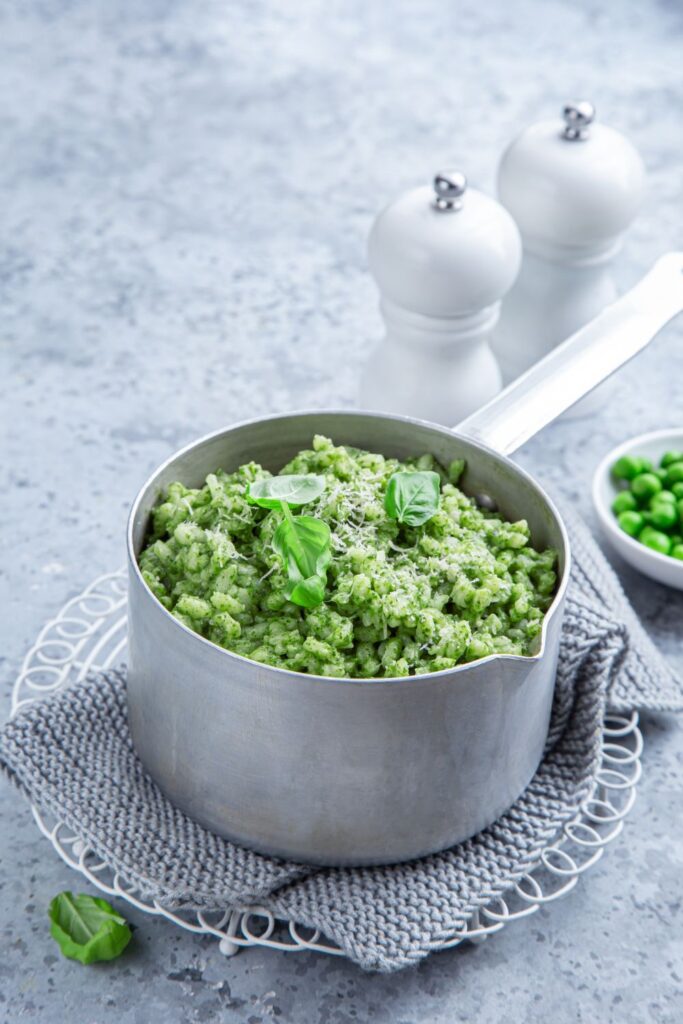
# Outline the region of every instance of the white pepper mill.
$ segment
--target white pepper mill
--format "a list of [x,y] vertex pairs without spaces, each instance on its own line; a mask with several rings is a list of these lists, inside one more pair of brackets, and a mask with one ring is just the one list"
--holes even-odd
[[[613,302],[618,293],[612,275],[612,261],[621,245],[622,237],[640,207],[644,181],[644,167],[638,152],[622,134],[595,121],[595,109],[588,101],[566,104],[561,118],[535,123],[513,140],[501,158],[498,173],[498,197],[516,221],[522,235],[524,254],[521,275],[503,304],[501,318],[494,335],[493,348],[499,360],[505,383],[509,382]],[[576,413],[585,414],[601,404],[599,393],[580,402]]]
[[521,257],[521,238],[512,218],[497,201],[467,186],[463,173],[449,170],[435,176],[433,187],[419,187],[400,196],[379,214],[370,232],[368,248],[369,266],[381,292],[381,312],[386,325],[386,336],[370,358],[361,379],[360,402],[362,407],[422,418],[452,426],[493,397],[502,387],[500,369],[488,343],[499,314],[500,301],[518,274]]

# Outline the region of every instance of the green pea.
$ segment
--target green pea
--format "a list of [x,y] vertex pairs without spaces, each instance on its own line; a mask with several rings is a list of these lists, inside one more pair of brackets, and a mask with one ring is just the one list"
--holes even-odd
[[679,498],[683,498],[683,482],[680,482],[672,484],[671,491],[677,499]]
[[612,468],[613,475],[620,479],[631,480],[644,471],[641,458],[635,456],[625,455],[616,461]]
[[[676,503],[677,499],[675,492],[665,489],[654,495],[650,502],[651,505],[662,502]],[[681,497],[683,497],[682,493]]]
[[674,463],[683,461],[683,452],[674,450],[666,452],[661,458],[660,463],[661,467],[665,468]]
[[645,526],[642,530],[639,536],[641,543],[653,550],[668,556],[671,546],[670,538],[664,533],[650,526]]
[[617,494],[611,506],[613,511],[617,516],[622,512],[635,510],[637,507],[637,501],[633,494],[628,490],[624,490]]
[[657,476],[650,472],[644,472],[633,479],[631,485],[631,491],[638,499],[646,499],[653,496],[662,490],[662,483]]
[[643,516],[639,512],[626,510],[621,513],[617,516],[618,524],[624,532],[633,537],[637,537],[644,524]]
[[683,523],[683,499],[679,499],[676,504],[677,513],[681,523]]
[[666,480],[667,486],[671,488],[675,484],[683,481],[683,461],[679,461],[672,464],[667,468],[667,473]]
[[663,482],[665,482],[667,474],[667,470],[663,468],[657,468],[653,470],[653,471],[656,476]]
[[651,510],[647,516],[647,521],[659,530],[665,530],[675,525],[678,521],[679,515],[678,510],[673,503],[666,501],[658,503],[655,501],[651,506]]
[[670,552],[671,556],[679,560],[683,560],[683,543],[680,543],[673,546]]

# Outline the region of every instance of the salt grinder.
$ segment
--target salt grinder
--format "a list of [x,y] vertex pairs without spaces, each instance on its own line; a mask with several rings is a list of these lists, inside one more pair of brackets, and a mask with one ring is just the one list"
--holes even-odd
[[[622,134],[595,121],[595,108],[587,101],[566,104],[561,118],[534,123],[513,140],[501,158],[498,173],[498,197],[519,226],[524,246],[523,264],[518,280],[505,301],[493,342],[506,384],[615,300],[617,292],[612,275],[612,261],[640,205],[644,181],[644,167],[638,152]],[[580,404],[584,411],[597,407],[591,396]]]
[[452,426],[493,397],[501,388],[501,373],[488,341],[499,314],[500,300],[514,282],[521,261],[521,241],[513,218],[493,199],[467,185],[465,177],[460,171],[446,171],[435,176],[433,186],[418,187],[400,196],[378,215],[370,232],[368,250],[370,270],[381,292],[381,310],[387,333],[367,364],[361,381],[360,402],[364,408],[409,415]]

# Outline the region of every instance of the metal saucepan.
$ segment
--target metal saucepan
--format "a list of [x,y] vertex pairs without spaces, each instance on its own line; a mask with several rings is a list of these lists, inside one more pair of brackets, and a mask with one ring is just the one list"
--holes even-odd
[[[558,511],[540,486],[506,456],[641,349],[683,305],[683,254],[669,254],[632,290],[454,431],[401,417],[359,412],[312,412],[279,416],[236,425],[197,441],[170,458],[149,479],[134,502],[128,527],[129,595],[129,716],[134,743],[149,773],[177,806],[217,833],[265,853],[321,864],[367,864],[402,861],[447,848],[489,825],[520,796],[538,766],[547,734],[570,561],[569,541]],[[194,488],[219,466],[229,471],[251,459],[276,472],[318,432],[336,441],[401,458],[431,451],[443,464],[464,456],[468,465],[461,484],[468,493],[491,495],[506,518],[527,518],[535,546],[558,548],[560,571],[558,591],[547,615],[538,651],[532,657],[494,655],[453,669],[416,677],[364,681],[319,677],[272,668],[226,651],[184,627],[157,600],[142,579],[136,560],[148,528],[149,514],[161,491],[174,479]]]

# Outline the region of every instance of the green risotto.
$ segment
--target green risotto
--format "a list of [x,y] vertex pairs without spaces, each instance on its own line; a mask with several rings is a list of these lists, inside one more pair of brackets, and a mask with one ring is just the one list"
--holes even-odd
[[429,454],[405,462],[335,444],[317,435],[310,450],[300,452],[276,477],[253,462],[229,473],[217,469],[199,490],[172,483],[152,513],[150,537],[139,558],[142,575],[157,598],[183,624],[222,647],[256,661],[299,672],[350,678],[396,677],[442,670],[496,653],[530,654],[555,591],[557,554],[552,548],[538,553],[531,545],[526,521],[505,522],[499,514],[480,508],[456,486],[465,464],[457,460],[446,470]]

